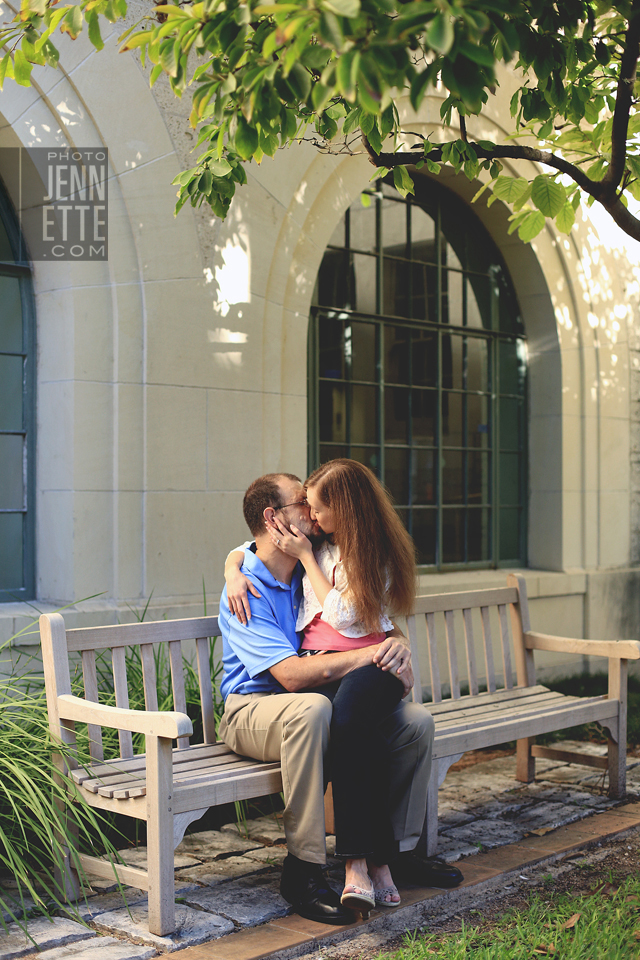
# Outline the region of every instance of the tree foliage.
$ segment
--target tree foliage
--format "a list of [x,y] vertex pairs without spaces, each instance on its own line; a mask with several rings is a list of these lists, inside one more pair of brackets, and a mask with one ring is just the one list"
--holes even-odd
[[[245,165],[307,136],[330,152],[367,150],[378,175],[390,174],[401,194],[413,193],[412,168],[425,166],[435,175],[447,163],[473,181],[484,168],[484,187],[512,207],[512,229],[530,241],[551,217],[561,232],[569,233],[582,198],[600,202],[626,233],[640,240],[640,221],[627,209],[628,197],[640,201],[640,121],[636,67],[640,51],[640,0],[372,0],[175,0],[158,6],[121,37],[123,51],[137,49],[150,67],[151,85],[165,73],[176,96],[191,95],[191,123],[198,131],[200,154],[194,167],[178,175],[178,205],[208,203],[224,219],[237,185],[246,182]],[[56,0],[23,0],[20,16],[0,33],[0,85],[6,76],[28,86],[33,64],[57,65],[56,30],[75,39],[84,28],[95,48],[102,48],[100,18],[115,22],[127,15],[127,0],[83,0],[71,6],[58,6]],[[503,144],[468,139],[466,117],[480,115],[497,85],[496,68],[510,62],[522,81],[511,101],[514,131]],[[443,139],[440,143],[416,135],[409,141],[400,123],[397,100],[407,94],[416,112],[431,89],[442,90]],[[537,161],[542,171],[530,179],[503,174],[503,159]],[[460,128],[453,139],[452,124]]]

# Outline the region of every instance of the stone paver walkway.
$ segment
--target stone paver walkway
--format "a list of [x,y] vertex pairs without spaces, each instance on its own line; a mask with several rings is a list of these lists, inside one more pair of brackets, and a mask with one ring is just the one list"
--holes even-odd
[[[621,804],[607,799],[601,770],[538,759],[536,782],[526,786],[514,780],[515,757],[505,757],[449,773],[440,791],[439,853],[461,865],[466,883],[455,891],[403,888],[401,910],[375,910],[368,921],[344,927],[329,927],[294,916],[279,893],[280,865],[286,853],[281,822],[276,816],[247,822],[247,832],[239,832],[235,824],[187,836],[176,851],[176,877],[177,931],[169,937],[156,937],[147,931],[147,894],[128,886],[125,906],[116,885],[95,879],[76,916],[27,919],[31,942],[17,923],[10,924],[7,932],[0,931],[0,960],[26,957],[41,960],[141,960],[180,950],[182,960],[248,960],[272,954],[292,956],[310,951],[316,943],[328,944],[359,935],[366,929],[418,926],[430,903],[461,903],[465,896],[478,896],[479,885],[489,885],[505,873],[596,841],[600,837],[640,825],[640,804],[632,802],[640,793],[640,760],[628,760],[628,799]],[[144,865],[146,850],[140,848],[121,852],[126,863]],[[329,878],[338,890],[341,885],[340,863],[330,856]],[[579,744],[580,749],[604,754],[604,747]],[[332,854],[333,838],[328,838],[328,851]]]

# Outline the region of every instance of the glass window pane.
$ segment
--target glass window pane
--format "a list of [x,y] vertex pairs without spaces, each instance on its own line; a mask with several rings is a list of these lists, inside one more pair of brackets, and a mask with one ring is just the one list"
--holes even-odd
[[462,394],[452,393],[443,390],[442,399],[442,424],[443,444],[447,446],[463,446],[463,434],[462,411],[463,403]]
[[412,514],[412,534],[417,554],[417,560],[418,564],[433,565],[436,561],[436,531],[437,511],[433,509],[413,509]]
[[491,283],[489,278],[481,276],[470,276],[467,281],[467,327],[491,329],[492,325],[491,318]]
[[383,312],[390,316],[409,317],[411,313],[410,306],[410,276],[411,264],[405,261],[393,260],[385,258],[383,262]]
[[336,442],[341,443],[346,442],[346,394],[344,385],[333,384],[329,382],[321,382],[319,393],[319,429],[320,441]]
[[487,448],[489,445],[490,435],[489,410],[490,400],[488,396],[469,394],[466,399],[467,405],[467,425],[468,429],[467,442],[468,446],[473,447]]
[[20,431],[23,427],[23,414],[22,410],[23,392],[23,357],[5,356],[0,355],[0,431]]
[[468,509],[467,514],[467,562],[476,562],[490,559],[489,545],[490,511],[486,509]]
[[21,435],[0,435],[0,509],[22,510],[24,503],[23,458],[24,441]]
[[385,438],[387,442],[392,441],[408,443],[409,407],[409,390],[405,388],[394,388],[386,387],[385,392]]
[[376,257],[357,254],[352,254],[352,268],[355,285],[355,291],[352,300],[352,308],[362,313],[376,313]]
[[378,390],[376,386],[353,385],[351,399],[351,434],[350,438],[352,443],[375,443],[378,435],[377,424],[377,402]]
[[412,441],[416,444],[432,445],[436,443],[437,413],[437,394],[435,390],[427,390],[413,389],[412,394]]
[[442,307],[442,322],[447,322],[455,325],[462,326],[464,322],[463,305],[463,289],[464,279],[462,274],[449,271],[443,271]]
[[413,330],[412,335],[412,381],[415,386],[437,386],[438,368],[438,336],[436,332],[421,330]]
[[407,504],[409,500],[409,462],[410,452],[405,449],[392,448],[387,447],[385,451],[385,483],[396,504]]
[[23,514],[19,513],[12,514],[0,514],[0,590],[12,590],[21,589],[24,585],[23,562]]
[[376,205],[375,198],[368,196],[370,203],[368,207],[363,206],[359,199],[350,209],[350,229],[349,244],[351,249],[374,252],[376,248]]
[[404,384],[409,383],[409,345],[410,331],[406,328],[387,325],[384,332],[384,378],[387,383],[399,383]]
[[[0,261],[9,262],[14,262],[14,256],[6,229],[1,220],[0,221]],[[18,152],[17,148],[14,148],[16,156]],[[13,148],[4,148],[8,150]]]
[[385,199],[382,202],[382,241],[385,252],[402,257],[408,257],[407,243],[406,204]]
[[499,385],[500,394],[524,394],[524,385],[525,363],[524,350],[520,341],[510,342],[501,341],[498,345]]
[[499,501],[501,505],[517,505],[520,500],[520,456],[516,453],[501,453],[499,457],[500,472],[499,475]]
[[22,312],[20,290],[20,279],[13,277],[0,276],[0,351],[18,353],[22,352],[23,344]]
[[501,398],[499,404],[500,445],[501,449],[512,450],[518,450],[519,446],[520,432],[519,425],[521,400],[506,398]]
[[350,352],[351,360],[351,378],[357,380],[376,381],[376,328],[374,324],[353,322],[346,328],[345,335],[347,352]]
[[442,455],[442,499],[443,503],[464,503],[464,460],[465,454],[461,451],[457,451],[445,450]]
[[465,512],[464,508],[443,509],[443,525],[442,562],[447,563],[460,563],[465,561],[464,540],[464,524]]
[[412,242],[411,255],[412,259],[436,264],[435,223],[431,217],[417,205],[411,205],[411,238]]
[[501,508],[499,512],[499,559],[503,561],[512,560],[518,560],[520,557],[520,541],[521,511],[516,508]]
[[459,336],[447,334],[442,334],[442,383],[444,388],[463,389],[463,343],[465,338]]
[[466,339],[466,350],[467,356],[466,369],[467,377],[466,388],[470,390],[484,391],[488,391],[488,341],[474,337],[470,337]]
[[319,323],[319,375],[323,378],[344,379],[344,371],[343,321],[321,316]]
[[456,252],[450,243],[444,242],[443,247],[443,263],[449,267],[455,267],[462,270],[462,264]]
[[326,250],[319,269],[317,288],[317,300],[319,305],[337,308],[346,308],[350,306],[351,300],[351,270],[350,257],[348,251],[342,250]]
[[336,456],[349,456],[353,459],[363,464],[368,467],[378,476],[379,472],[379,457],[377,448],[352,446],[350,454],[336,454]]
[[346,218],[344,214],[340,219],[335,228],[328,243],[328,246],[344,247],[346,246],[345,239],[345,224]]
[[320,465],[334,459],[350,457],[349,450],[346,445],[320,444]]
[[491,498],[490,493],[489,458],[487,454],[470,451],[467,454],[467,502],[471,504],[485,504],[490,502]]
[[412,505],[435,504],[436,494],[436,477],[435,468],[438,454],[436,450],[414,450],[412,460]]

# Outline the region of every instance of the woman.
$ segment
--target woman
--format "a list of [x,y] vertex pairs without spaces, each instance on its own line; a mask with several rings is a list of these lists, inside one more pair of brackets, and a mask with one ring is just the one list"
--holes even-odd
[[[401,523],[383,487],[368,468],[355,461],[340,458],[324,465],[307,478],[306,489],[310,515],[328,539],[314,551],[309,540],[293,524],[289,530],[278,518],[270,535],[278,549],[299,559],[305,569],[303,601],[296,626],[303,634],[301,655],[309,655],[378,644],[393,627],[386,610],[402,615],[410,612],[415,592],[415,561],[412,541]],[[389,818],[388,777],[374,779],[372,770],[379,770],[386,745],[379,726],[395,708],[404,693],[400,679],[371,664],[348,673],[341,681],[313,690],[332,698],[331,764],[336,832],[336,855],[345,860],[345,886],[341,902],[364,913],[376,902],[395,907],[401,902],[387,863],[397,852]]]

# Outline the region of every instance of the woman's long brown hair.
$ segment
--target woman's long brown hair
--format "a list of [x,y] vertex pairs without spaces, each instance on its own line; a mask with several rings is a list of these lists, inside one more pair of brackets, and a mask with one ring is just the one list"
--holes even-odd
[[321,501],[333,510],[335,519],[335,539],[339,546],[348,585],[359,617],[371,633],[380,631],[381,616],[387,608],[394,614],[407,615],[413,608],[416,583],[415,549],[412,540],[399,518],[386,491],[370,469],[355,460],[335,459],[324,464],[308,477],[305,487],[314,488]]

